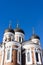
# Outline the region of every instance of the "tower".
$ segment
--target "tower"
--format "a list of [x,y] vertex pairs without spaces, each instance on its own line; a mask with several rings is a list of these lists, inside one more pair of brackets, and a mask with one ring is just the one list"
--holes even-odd
[[18,58],[18,63],[21,65],[22,65],[22,43],[26,40],[24,39],[25,35],[24,31],[20,28],[18,24],[17,25],[16,29],[14,29],[15,35],[15,41],[19,42],[20,44],[20,50],[19,48],[17,54]]
[[24,40],[25,33],[24,32],[21,28],[20,29],[18,23],[17,26],[15,30],[14,29],[15,33],[15,41],[20,42],[18,43],[22,43]]
[[[2,54],[2,57],[0,65],[18,65],[18,61],[17,58],[18,60],[17,55],[18,49],[20,49],[20,44],[14,40],[16,39],[14,38],[15,34],[14,30],[10,27],[7,29],[6,29],[4,34],[2,46],[2,52],[1,50]],[[19,63],[19,65],[20,65],[20,64]]]

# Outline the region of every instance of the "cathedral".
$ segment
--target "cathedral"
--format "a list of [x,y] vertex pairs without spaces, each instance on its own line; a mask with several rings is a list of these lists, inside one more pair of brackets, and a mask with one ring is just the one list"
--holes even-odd
[[25,33],[19,26],[18,28],[18,24],[17,27],[14,29],[10,28],[12,27],[10,25],[9,28],[5,30],[3,37],[3,40],[1,44],[0,45],[0,65],[42,65],[42,49],[40,43],[40,37],[34,33],[32,35],[29,40],[26,41],[25,38]]

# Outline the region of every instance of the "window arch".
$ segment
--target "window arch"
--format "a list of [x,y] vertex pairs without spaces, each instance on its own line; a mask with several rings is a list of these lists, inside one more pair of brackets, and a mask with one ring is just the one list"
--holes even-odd
[[26,50],[26,64],[32,64],[32,58],[31,49],[27,49],[29,50]]
[[36,61],[39,62],[38,53],[38,52],[35,53],[36,57]]
[[10,58],[10,50],[8,50],[7,53],[7,60],[11,59]]
[[30,59],[30,52],[28,52],[27,55],[27,60],[29,63]]
[[21,59],[21,52],[19,50],[17,53],[17,61],[20,65]]
[[6,49],[6,62],[11,62],[12,60],[12,48],[8,49],[10,48]]
[[19,42],[21,42],[21,37],[19,37]]

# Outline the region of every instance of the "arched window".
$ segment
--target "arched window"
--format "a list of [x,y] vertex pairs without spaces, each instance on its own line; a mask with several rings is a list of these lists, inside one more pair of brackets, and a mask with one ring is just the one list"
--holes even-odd
[[32,58],[31,49],[27,49],[29,50],[26,50],[26,63],[27,65],[32,63]]
[[21,42],[21,37],[19,37],[19,42]]
[[11,62],[12,60],[12,48],[8,49],[6,49],[6,58],[5,56],[6,62]]
[[17,53],[17,61],[20,65],[21,58],[21,55],[19,50]]
[[18,54],[18,59],[20,63],[20,51]]
[[35,53],[36,57],[36,61],[39,62],[38,53],[38,52]]
[[23,37],[22,40],[23,42]]
[[10,58],[10,50],[8,50],[7,53],[7,60],[11,59]]
[[21,37],[19,37],[19,42],[23,42],[25,40]]
[[30,53],[28,51],[27,56],[27,60],[29,63],[30,59]]
[[42,56],[40,52],[40,57],[42,63]]

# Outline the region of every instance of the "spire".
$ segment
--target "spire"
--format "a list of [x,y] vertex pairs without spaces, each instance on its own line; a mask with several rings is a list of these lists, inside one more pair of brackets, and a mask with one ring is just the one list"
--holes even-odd
[[32,34],[34,35],[35,34],[34,27],[32,29]]
[[11,29],[11,20],[9,23],[9,29]]
[[17,19],[17,23],[16,27],[18,28],[19,26],[19,22],[18,24],[19,21]]
[[17,29],[19,26],[19,24],[17,24]]

